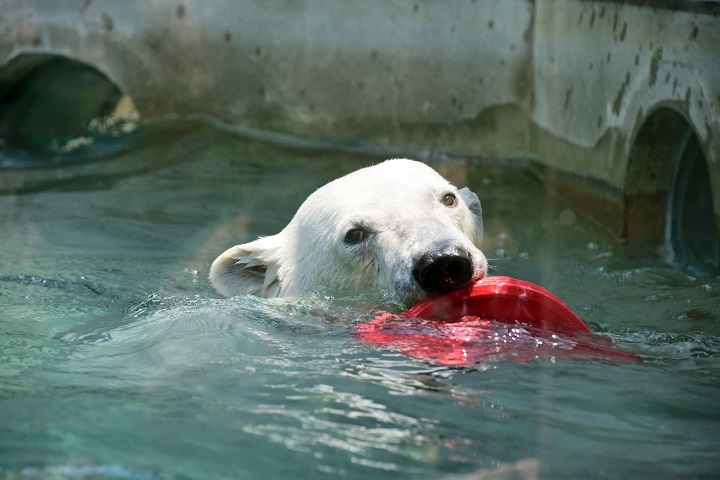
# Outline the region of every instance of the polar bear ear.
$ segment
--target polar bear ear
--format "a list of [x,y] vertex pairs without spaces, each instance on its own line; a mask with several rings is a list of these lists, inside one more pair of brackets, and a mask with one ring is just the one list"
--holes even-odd
[[278,275],[280,264],[279,252],[282,243],[278,234],[273,236],[264,237],[249,243],[235,246],[222,253],[213,263],[210,269],[209,277],[212,284],[219,293],[228,297],[244,294],[252,294],[260,296],[276,296],[280,286]]
[[466,187],[458,191],[459,194],[468,207],[473,216],[475,236],[474,242],[479,247],[482,242],[484,232],[481,203],[477,195],[468,188]]

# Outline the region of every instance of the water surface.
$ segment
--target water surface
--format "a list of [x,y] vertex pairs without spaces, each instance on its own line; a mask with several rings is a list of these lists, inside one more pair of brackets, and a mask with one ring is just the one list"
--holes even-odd
[[396,308],[394,304],[368,305],[367,299],[340,297],[320,290],[295,299],[219,298],[205,280],[211,260],[229,246],[280,231],[306,196],[329,180],[379,160],[381,156],[292,148],[240,137],[196,122],[158,128],[117,156],[105,161],[1,172],[7,186],[0,205],[0,478],[19,479],[454,478],[649,478],[708,478],[720,472],[720,283],[717,278],[699,278],[660,264],[650,264],[625,258],[618,242],[600,226],[544,189],[544,177],[527,165],[457,159],[429,162],[459,186],[469,185],[483,201],[486,230],[484,249],[495,273],[537,282],[562,297],[597,333],[642,356],[643,364],[616,365],[582,361],[488,362],[464,369],[449,369],[362,344],[348,332],[351,325],[367,320],[373,307]]

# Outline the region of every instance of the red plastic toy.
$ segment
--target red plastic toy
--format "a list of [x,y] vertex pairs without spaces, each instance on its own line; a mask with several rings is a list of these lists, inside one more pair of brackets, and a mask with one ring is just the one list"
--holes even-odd
[[397,350],[413,358],[440,364],[456,366],[469,366],[481,361],[505,358],[521,361],[540,359],[554,360],[566,358],[598,360],[620,363],[639,362],[640,358],[636,354],[616,348],[608,338],[593,334],[584,322],[574,314],[570,308],[549,291],[533,283],[508,277],[495,276],[485,278],[464,288],[439,297],[421,302],[402,314],[382,313],[370,322],[355,327],[354,334],[368,343]]

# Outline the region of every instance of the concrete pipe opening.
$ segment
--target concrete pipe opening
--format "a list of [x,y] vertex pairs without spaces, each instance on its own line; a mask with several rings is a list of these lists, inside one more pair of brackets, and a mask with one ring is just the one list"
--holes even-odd
[[686,118],[673,109],[664,108],[656,111],[649,117],[637,133],[631,153],[626,186],[625,238],[632,253],[646,255],[659,256],[664,260],[700,275],[714,275],[718,273],[720,241],[716,213],[713,206],[713,194],[708,167],[700,141]]
[[20,55],[0,69],[0,167],[11,168],[36,167],[60,162],[89,160],[115,153],[123,143],[116,140],[134,129],[139,116],[131,98],[126,95],[108,78],[92,66],[60,56],[50,55]]
[[690,134],[680,156],[676,179],[669,201],[666,225],[666,237],[671,261],[682,265],[686,265],[702,274],[715,275],[718,271],[718,236],[709,171],[697,137]]

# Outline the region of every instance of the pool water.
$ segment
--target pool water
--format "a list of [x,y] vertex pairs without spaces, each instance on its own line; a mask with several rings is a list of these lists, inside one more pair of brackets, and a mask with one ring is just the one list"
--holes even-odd
[[116,158],[81,165],[0,172],[17,187],[0,198],[0,479],[46,479],[465,478],[575,479],[580,478],[710,478],[720,473],[720,281],[628,258],[610,233],[545,189],[543,176],[525,163],[440,158],[429,162],[459,186],[469,185],[483,201],[486,235],[483,248],[495,273],[536,282],[563,298],[595,332],[642,357],[644,363],[619,365],[588,361],[483,362],[471,368],[446,368],[368,345],[351,336],[350,326],[370,319],[373,308],[399,308],[389,301],[375,306],[366,299],[318,291],[292,299],[219,298],[206,279],[210,262],[227,247],[281,230],[307,195],[329,180],[384,158],[377,155],[293,148],[236,135],[199,122],[178,122],[150,131]]

